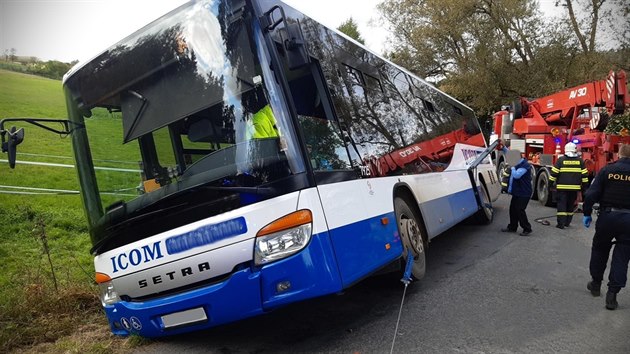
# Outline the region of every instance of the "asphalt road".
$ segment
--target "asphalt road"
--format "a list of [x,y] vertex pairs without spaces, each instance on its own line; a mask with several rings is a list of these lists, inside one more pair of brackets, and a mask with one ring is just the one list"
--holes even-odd
[[[564,230],[555,229],[555,217],[549,218],[551,227],[533,221],[537,218],[555,215],[555,209],[541,206],[537,201],[531,201],[527,210],[534,232],[527,237],[499,232],[507,224],[509,196],[503,194],[495,204],[495,220],[488,226],[461,225],[433,240],[429,246],[427,276],[421,281],[413,283],[407,289],[393,352],[402,353],[630,353],[630,290],[625,289],[618,295],[619,307],[616,311],[605,310],[603,297],[594,297],[584,288],[589,279],[588,264],[594,226],[586,230],[581,224],[581,214],[577,215],[571,227]],[[139,353],[390,353],[404,287],[398,280],[401,274],[391,276],[378,276],[363,281],[341,295],[330,296],[286,307],[267,315],[225,326],[191,334],[165,338],[137,349]]]

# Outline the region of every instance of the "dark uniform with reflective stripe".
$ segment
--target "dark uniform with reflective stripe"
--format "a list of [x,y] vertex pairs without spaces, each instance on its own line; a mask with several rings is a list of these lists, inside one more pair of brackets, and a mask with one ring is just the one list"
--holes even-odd
[[590,266],[590,272],[594,282],[601,283],[607,263],[610,250],[615,239],[615,247],[613,253],[608,285],[609,291],[616,294],[626,285],[628,265],[630,258],[630,156],[602,168],[595,178],[592,184],[586,193],[583,206],[584,216],[591,216],[593,204],[598,201],[600,205],[599,215],[596,224],[596,231],[593,239]]
[[574,205],[577,198],[577,193],[585,187],[588,183],[588,171],[585,166],[584,161],[579,157],[575,157],[561,156],[557,161],[555,165],[551,170],[550,181],[556,184],[557,218],[557,227],[563,228],[571,223],[574,212]]

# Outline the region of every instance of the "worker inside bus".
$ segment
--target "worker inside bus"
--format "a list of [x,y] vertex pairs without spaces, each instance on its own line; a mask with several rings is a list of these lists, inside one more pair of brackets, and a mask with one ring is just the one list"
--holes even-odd
[[286,160],[287,139],[282,136],[274,113],[270,104],[270,100],[262,81],[258,81],[252,89],[243,93],[242,98],[242,105],[246,122],[244,127],[245,131],[243,144],[237,144],[236,150],[237,176],[249,176],[259,180],[256,184],[274,180],[290,175],[291,171]]
[[277,126],[277,122],[266,95],[262,85],[257,85],[256,87],[243,95],[243,104],[246,112],[252,114],[251,124],[248,128],[247,138],[249,139],[276,138],[280,136]]

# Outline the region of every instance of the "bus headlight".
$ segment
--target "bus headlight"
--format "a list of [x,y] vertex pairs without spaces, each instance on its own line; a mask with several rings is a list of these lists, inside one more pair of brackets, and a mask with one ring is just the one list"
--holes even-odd
[[261,265],[293,255],[306,247],[310,240],[312,233],[312,213],[308,210],[301,210],[296,212],[289,214],[271,223],[260,230],[257,235],[254,253],[255,265]]
[[113,282],[109,281],[109,282],[99,284],[100,294],[100,298],[103,306],[110,305],[114,304],[120,301],[120,298],[114,287]]
[[110,305],[114,304],[120,301],[120,297],[119,296],[115,289],[113,282],[109,276],[103,273],[98,273],[97,271],[96,276],[96,282],[98,283],[100,292],[100,299],[103,306]]

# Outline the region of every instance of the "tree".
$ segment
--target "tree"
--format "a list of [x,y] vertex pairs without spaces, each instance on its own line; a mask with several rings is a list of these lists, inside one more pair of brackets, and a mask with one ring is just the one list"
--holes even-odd
[[527,94],[535,94],[530,81],[536,69],[533,60],[539,48],[544,42],[540,25],[541,19],[536,12],[535,1],[503,0],[387,0],[379,5],[380,12],[395,34],[390,58],[396,62],[433,82],[439,83],[440,88],[452,94],[476,108],[480,113],[487,113],[516,96],[525,88],[529,88]]
[[[591,53],[599,49],[608,49],[619,47],[621,43],[626,45],[630,44],[630,30],[627,24],[630,20],[630,5],[627,1],[621,0],[555,0],[555,6],[563,8],[566,12],[565,15],[570,24],[570,26],[575,35],[583,53]],[[599,47],[606,46],[609,48],[597,48],[598,41],[601,42]]]
[[17,57],[16,56],[16,49],[14,48],[12,48],[9,50],[10,54],[10,59],[11,61],[15,61]]
[[[536,0],[386,0],[378,6],[382,18],[393,34],[391,51],[387,54],[390,59],[435,83],[441,89],[470,105],[482,116],[494,112],[499,106],[512,102],[517,96],[540,97],[579,84],[604,77],[611,68],[627,66],[628,60],[623,48],[615,47],[606,52],[598,51],[598,37],[587,35],[583,41],[576,37],[575,27],[565,18],[549,20],[540,16]],[[624,4],[621,0],[591,0],[592,17],[602,16],[613,3]],[[574,5],[577,0],[557,0]],[[592,26],[590,31],[595,31],[598,27]],[[586,14],[585,10],[580,10],[579,14]]]
[[358,29],[358,25],[357,24],[353,19],[351,16],[350,18],[341,24],[337,29],[343,33],[354,39],[360,43],[365,45],[365,42],[360,33]]

